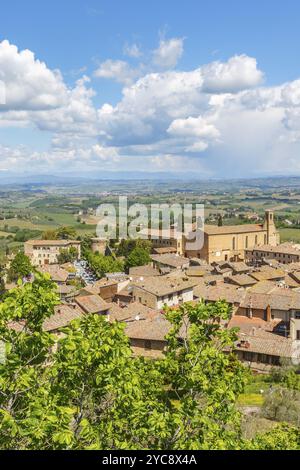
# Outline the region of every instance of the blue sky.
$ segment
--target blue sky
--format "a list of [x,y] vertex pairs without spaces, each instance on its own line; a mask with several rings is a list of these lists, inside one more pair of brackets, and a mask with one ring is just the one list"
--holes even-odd
[[300,72],[300,64],[295,59],[295,49],[300,42],[300,3],[295,0],[287,0],[283,2],[268,0],[253,1],[227,0],[212,1],[190,0],[183,1],[169,0],[148,2],[137,0],[118,1],[56,0],[41,2],[37,0],[2,1],[1,10],[1,39],[8,39],[20,48],[29,48],[51,68],[58,68],[67,75],[72,71],[85,66],[92,70],[95,61],[105,60],[109,57],[117,59],[121,56],[124,44],[138,42],[145,50],[155,48],[161,31],[171,37],[185,37],[186,51],[180,64],[183,69],[194,68],[215,58],[225,60],[232,55],[244,53],[256,57],[266,73],[268,83],[273,84],[297,78]]
[[5,90],[5,104],[0,102],[0,171],[55,172],[71,168],[78,172],[110,170],[183,171],[189,169],[205,176],[237,176],[300,173],[300,93],[299,28],[300,2],[289,0],[282,2],[267,0],[244,2],[234,0],[208,2],[199,0],[173,1],[66,0],[62,1],[4,0],[1,6],[0,55],[0,80]]

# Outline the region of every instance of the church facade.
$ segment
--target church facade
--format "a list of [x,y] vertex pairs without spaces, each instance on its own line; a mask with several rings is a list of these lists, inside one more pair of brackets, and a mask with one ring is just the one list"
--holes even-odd
[[209,263],[221,261],[237,261],[245,259],[245,250],[253,248],[254,246],[267,245],[276,246],[280,243],[279,233],[276,228],[274,221],[274,216],[273,212],[268,210],[265,214],[265,220],[263,224],[248,224],[229,226],[221,226],[205,225],[203,229],[204,242],[202,248],[195,250],[184,250],[184,256],[191,258],[191,257],[202,259]]

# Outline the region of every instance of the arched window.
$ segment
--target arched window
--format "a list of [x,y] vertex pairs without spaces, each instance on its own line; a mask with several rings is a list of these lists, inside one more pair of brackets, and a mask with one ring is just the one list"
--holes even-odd
[[267,244],[267,236],[265,233],[264,238],[264,244]]
[[235,237],[233,237],[232,244],[232,249],[235,250],[236,248],[236,241]]
[[247,250],[248,246],[248,236],[246,236],[245,241],[245,247]]
[[258,241],[258,237],[256,234],[255,239],[255,245],[257,245]]

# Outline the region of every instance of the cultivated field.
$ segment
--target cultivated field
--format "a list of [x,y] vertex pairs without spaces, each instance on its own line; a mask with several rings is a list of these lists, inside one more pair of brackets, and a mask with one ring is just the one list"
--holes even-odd
[[268,179],[224,181],[116,181],[83,182],[79,184],[56,184],[50,185],[36,184],[32,187],[18,185],[0,189],[0,255],[10,250],[20,249],[20,242],[30,238],[41,238],[43,232],[56,229],[63,226],[71,226],[75,228],[78,237],[95,234],[97,220],[94,212],[100,203],[117,203],[120,195],[128,197],[128,206],[135,203],[151,204],[204,203],[206,223],[213,224],[219,223],[222,217],[222,225],[252,223],[262,223],[266,208],[275,210],[275,221],[280,232],[282,241],[300,242],[300,178],[270,178]]

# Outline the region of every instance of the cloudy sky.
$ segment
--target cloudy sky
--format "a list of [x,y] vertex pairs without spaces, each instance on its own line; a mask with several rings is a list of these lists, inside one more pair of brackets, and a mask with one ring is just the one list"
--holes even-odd
[[251,1],[153,0],[145,2],[140,0],[54,0],[50,1],[26,0],[3,0],[1,4],[0,57],[0,172],[61,173],[65,171],[81,174],[93,172],[101,177],[101,171],[130,170],[177,172],[190,171],[204,177],[231,177],[300,174],[300,4],[299,0],[280,2],[269,0]]

